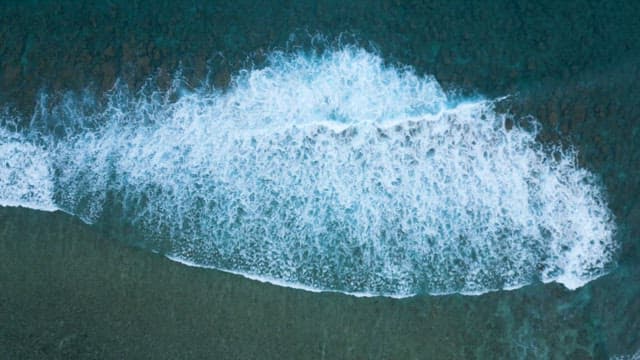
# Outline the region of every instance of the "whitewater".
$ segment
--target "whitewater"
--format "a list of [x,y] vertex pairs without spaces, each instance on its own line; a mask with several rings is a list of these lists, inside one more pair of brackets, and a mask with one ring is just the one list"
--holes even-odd
[[573,290],[600,276],[616,261],[615,222],[606,202],[606,193],[593,174],[577,165],[576,150],[535,141],[540,125],[535,119],[527,119],[525,126],[508,114],[495,111],[496,99],[460,99],[444,92],[434,77],[417,75],[411,67],[385,64],[380,56],[354,46],[320,52],[272,53],[264,66],[245,69],[236,74],[226,90],[204,87],[189,92],[177,86],[167,91],[144,89],[134,93],[119,84],[105,96],[104,105],[87,95],[67,95],[55,105],[48,104],[46,93],[40,98],[28,126],[5,110],[0,129],[0,205],[70,213],[90,224],[120,224],[136,229],[143,247],[189,265],[214,268],[281,285],[316,291],[335,291],[358,295],[404,297],[419,294],[480,294],[488,291],[517,288],[536,282],[557,282]]

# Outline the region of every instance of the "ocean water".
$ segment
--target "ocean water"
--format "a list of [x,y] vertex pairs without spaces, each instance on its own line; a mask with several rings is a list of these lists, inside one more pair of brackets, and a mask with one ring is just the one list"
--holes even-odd
[[[528,118],[508,128],[509,116],[495,112],[494,100],[450,99],[434,78],[416,76],[411,68],[385,67],[381,58],[356,47],[348,47],[317,54],[271,54],[266,67],[239,71],[228,89],[199,89],[183,95],[180,88],[131,94],[117,86],[108,93],[104,110],[93,111],[94,99],[67,97],[49,111],[43,94],[27,129],[17,132],[4,128],[2,205],[61,210],[90,223],[123,224],[139,230],[139,244],[176,260],[314,289],[369,295],[409,296],[418,294],[481,293],[492,290],[517,288],[535,281],[558,281],[572,290],[605,273],[615,254],[615,223],[594,175],[578,167],[574,150],[536,142],[538,122]],[[22,121],[8,118],[9,125]]]
[[[284,288],[296,288],[322,298],[326,292],[386,299],[390,307],[402,297],[428,302],[431,297],[462,296],[458,301],[501,314],[501,327],[520,329],[498,358],[605,358],[615,356],[633,358],[640,347],[638,301],[638,237],[640,233],[638,85],[637,6],[594,3],[556,4],[375,3],[213,4],[194,2],[107,2],[99,5],[34,1],[1,4],[0,205],[10,211],[60,211],[85,223],[96,235],[189,265],[233,273]],[[533,329],[522,324],[547,318],[553,324],[560,317],[579,319],[562,329]],[[556,308],[547,314],[518,313],[530,301],[552,302]],[[563,292],[562,301],[547,298],[557,291]],[[492,343],[481,335],[469,343]],[[553,334],[566,339],[560,345],[550,340]]]

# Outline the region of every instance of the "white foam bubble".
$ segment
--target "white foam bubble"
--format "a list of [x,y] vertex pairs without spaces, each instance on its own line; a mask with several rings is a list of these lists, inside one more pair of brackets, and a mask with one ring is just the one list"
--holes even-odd
[[417,76],[410,68],[386,67],[378,56],[353,47],[314,55],[274,53],[267,67],[240,72],[227,92],[201,90],[172,101],[158,93],[130,95],[119,89],[112,93],[106,110],[87,116],[75,102],[67,102],[56,116],[73,118],[74,124],[99,123],[86,130],[70,132],[50,145],[48,156],[56,174],[53,192],[56,205],[89,221],[102,221],[104,206],[147,234],[146,245],[184,263],[216,268],[283,285],[367,295],[405,296],[421,293],[452,293],[477,294],[492,290],[517,288],[535,281],[557,281],[573,289],[604,273],[605,266],[613,261],[614,224],[602,194],[589,172],[577,167],[574,152],[546,148],[535,142],[535,133],[516,127],[507,131],[504,115],[495,112],[492,101],[472,101],[452,105],[434,78]]
[[23,137],[16,133],[0,128],[0,206],[25,207],[46,211],[53,211],[57,210],[52,198],[54,188],[49,165],[49,155],[47,151],[26,141]]
[[635,352],[635,353],[627,355],[618,355],[610,357],[610,360],[640,360],[640,349]]

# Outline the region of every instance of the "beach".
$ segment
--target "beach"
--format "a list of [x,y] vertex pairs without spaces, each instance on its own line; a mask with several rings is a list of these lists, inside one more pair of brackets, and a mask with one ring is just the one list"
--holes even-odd
[[[385,298],[363,298],[331,293],[314,293],[275,286],[212,270],[187,267],[157,255],[121,245],[102,237],[80,222],[60,213],[46,213],[17,209],[2,209],[2,276],[1,347],[8,358],[210,358],[423,358],[442,359],[461,358],[508,357],[537,358],[552,354],[562,358],[603,358],[635,346],[637,321],[630,315],[639,312],[637,270],[618,271],[615,275],[603,277],[576,291],[569,291],[558,285],[537,285],[514,291],[488,293],[481,296],[422,296],[400,300]],[[615,285],[619,282],[628,282],[624,288]]]

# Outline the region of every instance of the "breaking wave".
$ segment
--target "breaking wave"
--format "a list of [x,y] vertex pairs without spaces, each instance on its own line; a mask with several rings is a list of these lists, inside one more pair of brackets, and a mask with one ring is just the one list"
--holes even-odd
[[66,211],[90,223],[113,223],[112,217],[141,233],[143,246],[185,263],[224,270],[288,286],[365,295],[408,296],[416,294],[481,293],[492,290],[517,288],[536,281],[557,281],[572,290],[603,274],[614,258],[614,221],[598,185],[589,172],[576,166],[576,152],[536,142],[537,122],[531,121],[532,127],[508,126],[509,116],[496,111],[492,100],[453,101],[432,77],[417,76],[411,68],[386,65],[379,56],[353,46],[320,53],[273,53],[265,67],[238,72],[227,91],[208,88],[176,95],[179,90],[129,92],[120,85],[107,95],[106,105],[98,105],[84,97],[69,96],[51,109],[42,99],[28,129],[12,129],[8,114],[0,131],[0,205]]

